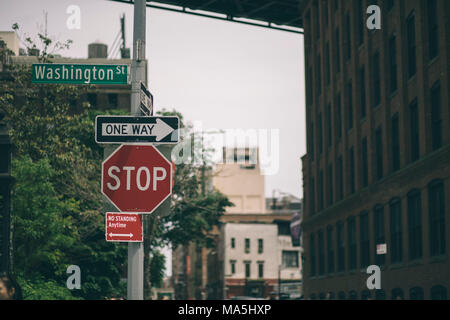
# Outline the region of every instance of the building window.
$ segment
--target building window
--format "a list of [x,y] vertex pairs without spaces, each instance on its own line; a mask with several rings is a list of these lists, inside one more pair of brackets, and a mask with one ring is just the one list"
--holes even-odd
[[429,222],[430,250],[430,255],[435,256],[444,255],[446,251],[446,247],[445,220],[445,206],[444,185],[441,180],[436,180],[429,184],[428,189]]
[[366,16],[366,14],[365,9],[363,5],[363,0],[357,0],[357,8],[356,17],[357,21],[356,26],[357,26],[356,31],[358,38],[358,45],[360,46],[363,44],[364,40],[364,31],[366,28],[364,19],[362,18]]
[[245,271],[245,276],[246,278],[250,278],[251,276],[251,262],[249,261],[244,261]]
[[231,238],[231,248],[234,249],[235,247],[235,238]]
[[316,88],[317,96],[320,96],[321,94],[321,58],[319,53],[316,58]]
[[310,181],[310,215],[313,216],[315,212],[315,182],[314,178],[311,178]]
[[338,187],[337,193],[340,201],[341,199],[342,201],[344,192],[343,191],[343,163],[342,156],[339,156],[337,160],[337,168],[336,172],[337,176],[337,189]]
[[410,105],[409,107],[410,111],[410,139],[411,157],[411,161],[413,162],[419,159],[420,154],[419,131],[419,118],[417,100],[415,99]]
[[331,108],[331,104],[328,104],[327,109],[327,124],[328,122],[327,129],[327,133],[328,147],[331,147],[332,145],[332,121]]
[[328,11],[328,0],[323,0],[322,3],[322,8],[324,16],[324,20],[325,26],[327,29],[329,20]]
[[258,239],[258,253],[261,254],[263,253],[263,239]]
[[349,176],[350,184],[350,191],[352,195],[355,191],[355,171],[354,154],[354,150],[352,146],[349,151],[349,163],[350,169],[349,167],[350,178]]
[[407,197],[408,211],[408,233],[409,255],[409,260],[413,260],[418,259],[422,257],[422,225],[421,202],[421,195],[419,190],[415,190],[408,193]]
[[310,155],[312,161],[313,160],[314,160],[315,149],[314,148],[315,143],[314,138],[314,123],[312,122],[310,123],[309,140],[309,150],[308,154]]
[[324,275],[325,271],[325,264],[324,245],[324,235],[322,230],[321,229],[318,233],[318,274],[320,275]]
[[336,135],[338,139],[341,139],[342,135],[342,125],[341,106],[341,96],[342,95],[338,94],[336,100],[336,114],[335,118],[336,124]]
[[348,242],[348,246],[349,254],[348,258],[349,264],[349,270],[354,270],[356,269],[357,257],[357,253],[356,232],[356,228],[355,217],[351,217],[347,219]]
[[401,204],[399,199],[393,199],[390,204],[390,230],[391,244],[390,242],[391,263],[400,263],[402,260],[402,236],[401,213]]
[[331,206],[333,203],[333,179],[332,166],[330,163],[328,166],[328,192],[327,196],[328,200],[328,206]]
[[447,291],[446,287],[439,285],[432,287],[430,292],[431,300],[447,300]]
[[[304,33],[305,37],[305,46],[309,51],[311,48],[311,32],[306,32]],[[305,29],[307,30],[311,30],[311,17],[310,12],[309,10],[305,16]]]
[[362,185],[363,187],[367,187],[368,185],[368,154],[367,143],[367,139],[365,136],[362,140],[362,151],[361,149],[362,157]]
[[311,233],[310,236],[310,276],[312,277],[316,275],[316,265],[315,238],[313,233]]
[[298,251],[282,251],[282,265],[287,268],[296,268],[299,266],[298,257],[299,259]]
[[376,130],[375,133],[375,143],[376,149],[375,147],[376,155],[376,176],[378,180],[382,178],[383,176],[383,155],[382,150],[383,152],[382,139],[382,130],[380,125]]
[[353,113],[352,94],[352,83],[350,80],[349,83],[347,85],[347,89],[348,107],[348,113],[347,111],[348,119],[348,130],[352,129],[353,127]]
[[231,275],[232,274],[233,276],[236,272],[236,260],[230,260]]
[[339,73],[340,71],[340,39],[339,28],[337,28],[335,34],[336,32],[336,52],[335,59],[336,73]]
[[113,93],[109,94],[108,95],[108,103],[109,108],[117,108],[118,106],[118,95]]
[[320,169],[319,174],[318,189],[319,211],[323,210],[324,206],[324,199],[323,178],[323,171],[321,170]]
[[399,170],[400,166],[400,151],[399,130],[399,118],[397,113],[392,119],[392,167],[393,171],[395,171]]
[[245,238],[245,253],[250,253],[250,240],[249,238]]
[[361,293],[361,300],[367,300],[371,299],[371,294],[369,290],[363,290]]
[[391,94],[397,90],[397,73],[396,52],[396,39],[395,35],[392,35],[389,40],[388,44],[389,66],[389,90]]
[[360,95],[361,119],[364,119],[366,116],[366,96],[365,77],[365,68],[363,65],[360,69],[359,73],[360,83]]
[[345,58],[347,61],[351,59],[351,27],[350,16],[348,12],[347,12],[345,16],[345,38],[346,40],[344,45],[345,53]]
[[381,100],[381,93],[380,72],[380,56],[378,51],[376,51],[372,57],[372,65],[371,63],[372,69],[372,92],[373,100],[372,98],[373,103],[372,107],[376,107],[380,104]]
[[360,264],[361,268],[365,268],[369,266],[370,264],[370,249],[369,224],[369,219],[368,212],[364,212],[360,214]]
[[[383,205],[377,205],[374,209],[374,229],[375,245],[384,244],[386,243],[385,236],[384,212],[384,210]],[[377,254],[375,250],[375,264],[379,266],[381,266],[385,264],[385,254]]]
[[333,237],[333,228],[331,225],[327,226],[327,267],[328,273],[333,273],[334,271],[334,242],[335,244]]
[[319,16],[320,18],[319,9],[319,5],[318,0],[315,0],[313,6],[314,4],[314,13],[315,31],[316,39],[319,39],[320,37],[320,21]]
[[375,295],[375,299],[378,300],[386,300],[386,294],[384,289],[378,289],[380,290],[376,290]]
[[336,226],[337,230],[337,272],[341,272],[345,271],[345,252],[344,231],[344,226],[343,222],[338,222]]
[[313,94],[312,87],[313,89],[312,83],[313,85],[312,78],[312,68],[310,65],[307,70],[306,76],[307,78],[307,83],[306,87],[307,93],[307,102],[308,106],[312,105],[313,103]]
[[438,55],[438,46],[439,48],[438,39],[438,25],[437,4],[437,0],[427,0],[428,27],[429,55],[430,60]]
[[325,49],[325,60],[326,68],[325,66],[326,78],[326,82],[328,86],[330,83],[330,77],[331,79],[330,70],[330,51],[329,44],[327,41]]
[[277,222],[278,232],[278,236],[290,236],[291,234],[290,226],[290,222],[288,221],[279,221]]
[[432,88],[430,93],[431,117],[432,141],[432,149],[434,150],[439,149],[442,145],[442,126],[441,103],[441,94],[440,85],[439,81],[434,84]]
[[350,291],[349,293],[348,300],[357,300],[357,292],[355,291]]
[[394,0],[387,0],[387,4],[386,5],[388,13],[390,10],[392,10],[392,9],[394,5]]
[[322,154],[323,150],[323,128],[322,119],[322,115],[323,114],[319,113],[318,118],[318,152],[319,156]]
[[408,73],[408,77],[410,78],[416,74],[416,46],[415,23],[415,15],[413,11],[408,17],[406,21],[407,45],[407,53]]
[[400,288],[393,288],[391,294],[391,299],[394,300],[403,300],[404,298],[404,294],[402,289]]
[[410,300],[424,300],[424,292],[422,288],[420,287],[414,287],[409,290],[410,298]]
[[258,262],[258,278],[264,278],[264,262]]

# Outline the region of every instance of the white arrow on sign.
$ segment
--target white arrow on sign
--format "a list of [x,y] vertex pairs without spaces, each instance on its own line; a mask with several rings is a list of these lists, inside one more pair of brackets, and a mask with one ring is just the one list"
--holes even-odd
[[162,120],[158,118],[156,121],[156,124],[154,129],[156,133],[156,140],[159,141],[174,131],[174,129]]
[[132,233],[126,234],[116,234],[110,233],[109,236],[111,237],[115,237],[113,236],[118,237],[131,237],[129,238],[133,237],[133,234]]
[[150,137],[155,136],[156,141],[160,141],[168,135],[172,133],[175,129],[168,125],[166,122],[159,118],[157,118],[155,124],[147,123],[107,123],[109,122],[102,123],[102,135],[106,137],[110,136],[121,137],[125,136],[142,137]]

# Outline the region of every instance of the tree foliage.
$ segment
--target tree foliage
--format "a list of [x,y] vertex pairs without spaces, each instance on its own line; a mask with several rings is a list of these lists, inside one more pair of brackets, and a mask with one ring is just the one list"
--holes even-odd
[[[100,189],[101,164],[103,157],[103,149],[94,142],[94,120],[99,111],[92,110],[88,103],[79,104],[83,94],[94,87],[65,85],[36,85],[31,83],[31,67],[26,65],[10,65],[8,70],[13,80],[1,84],[0,106],[6,113],[5,121],[9,124],[9,131],[13,146],[13,176],[16,181],[13,188],[12,199],[13,245],[13,268],[23,283],[27,284],[24,295],[30,297],[40,297],[35,294],[27,295],[26,291],[35,285],[43,290],[58,287],[64,289],[67,276],[65,272],[67,267],[72,264],[79,265],[82,271],[82,289],[70,291],[70,295],[90,299],[99,299],[113,295],[123,294],[123,287],[120,283],[126,259],[126,245],[107,243],[104,238],[104,212]],[[51,46],[51,40],[39,37],[45,46]],[[51,62],[49,55],[44,51],[43,61]],[[52,292],[42,293],[42,297],[52,297]],[[55,291],[54,299],[63,297]]]
[[150,280],[152,284],[152,286],[158,288],[162,287],[165,267],[166,257],[157,250],[154,250],[152,256],[150,260]]

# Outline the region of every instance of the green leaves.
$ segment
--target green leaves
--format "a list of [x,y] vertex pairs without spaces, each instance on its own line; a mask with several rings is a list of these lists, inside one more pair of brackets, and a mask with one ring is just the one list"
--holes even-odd
[[165,265],[165,256],[158,251],[154,249],[150,262],[150,281],[153,286],[158,288],[162,287],[164,275]]
[[50,276],[57,274],[61,275],[60,265],[64,262],[65,257],[63,253],[64,248],[73,244],[73,233],[71,229],[72,221],[69,216],[79,210],[79,203],[73,199],[63,199],[56,191],[51,181],[55,175],[55,171],[51,167],[47,159],[41,159],[35,163],[27,156],[12,160],[12,174],[15,179],[15,187],[12,194],[12,214],[14,230],[13,236],[14,248],[14,266],[26,276],[34,277],[43,275]]
[[120,283],[126,261],[126,245],[106,243],[104,236],[104,212],[100,189],[101,164],[103,157],[103,149],[94,142],[94,120],[99,111],[93,111],[88,104],[76,104],[88,88],[63,85],[32,85],[30,76],[31,72],[29,67],[15,66],[12,71],[15,81],[0,83],[0,108],[6,110],[6,120],[10,129],[10,135],[13,145],[13,175],[16,179],[12,194],[12,203],[14,271],[22,275],[30,290],[55,290],[55,292],[38,293],[34,291],[28,296],[32,298],[57,297],[68,298],[59,291],[58,286],[65,288],[67,266],[72,264],[79,265],[82,271],[82,289],[68,292],[73,296],[90,299],[100,299],[123,292],[123,287]]
[[52,280],[46,280],[39,278],[33,280],[29,280],[23,277],[22,275],[17,278],[22,290],[24,300],[81,300],[79,298],[74,297],[69,289],[57,282]]

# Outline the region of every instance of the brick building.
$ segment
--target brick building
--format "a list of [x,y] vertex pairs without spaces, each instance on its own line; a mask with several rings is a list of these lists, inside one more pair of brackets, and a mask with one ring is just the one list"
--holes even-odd
[[[357,0],[306,0],[301,2],[305,34],[307,153],[302,159],[305,208],[303,222],[305,263],[304,268],[304,290],[306,299],[323,299],[329,294],[336,299],[448,299],[450,287],[450,122],[449,114],[450,70],[450,2],[445,0],[385,0],[381,1]],[[381,9],[381,30],[369,30],[366,26],[368,5],[377,4]],[[374,264],[381,266],[381,290],[368,290],[366,268]],[[377,244],[387,244],[387,254],[376,254]]]

